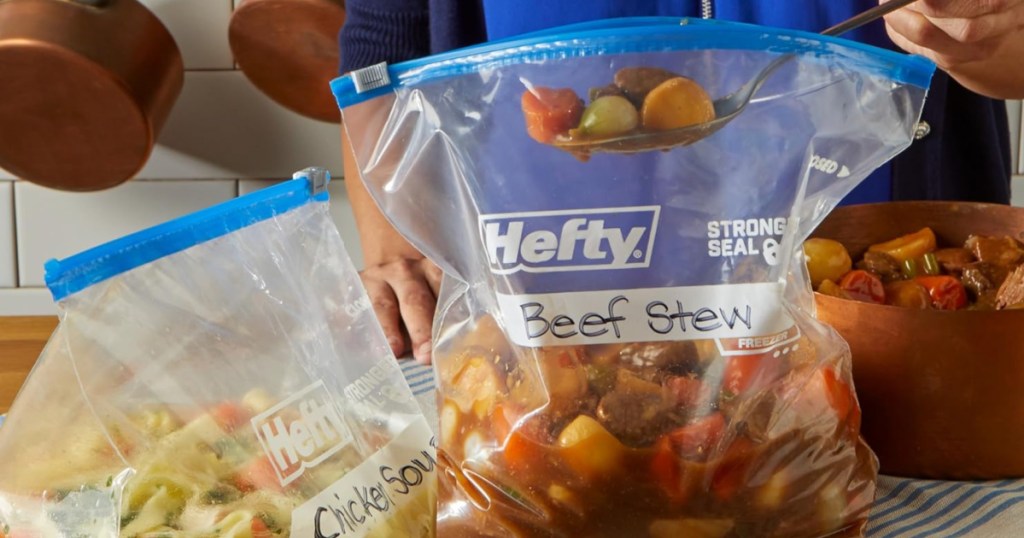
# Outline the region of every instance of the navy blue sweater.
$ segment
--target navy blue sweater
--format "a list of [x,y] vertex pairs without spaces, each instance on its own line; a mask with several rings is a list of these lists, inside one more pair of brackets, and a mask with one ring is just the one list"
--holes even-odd
[[[1007,114],[1004,102],[983,97],[968,90],[942,72],[936,72],[921,118],[932,128],[930,134],[915,142],[892,161],[892,200],[940,199],[1008,203],[1010,196],[1010,149]],[[384,61],[393,63],[483,42],[488,38],[482,2],[495,0],[346,0],[347,20],[339,36],[342,73]]]

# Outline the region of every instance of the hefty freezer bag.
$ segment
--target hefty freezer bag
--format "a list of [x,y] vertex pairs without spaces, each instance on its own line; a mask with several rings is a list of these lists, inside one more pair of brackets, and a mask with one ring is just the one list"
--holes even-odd
[[[721,22],[640,19],[579,25],[391,66],[377,65],[332,82],[364,181],[390,221],[446,272],[434,329],[440,423],[438,532],[439,536],[682,537],[857,535],[862,532],[875,489],[877,460],[859,436],[860,410],[852,387],[848,346],[830,329],[817,322],[798,244],[832,207],[867,174],[910,144],[934,66],[926,60],[812,34]],[[678,129],[717,117],[713,99],[727,96],[779,58],[785,58],[745,110],[721,129],[698,141]]]
[[326,171],[311,168],[294,179],[47,265],[46,281],[61,311],[59,324],[0,431],[0,536],[8,538],[338,537],[433,537],[437,466],[431,433],[389,349],[327,209]]

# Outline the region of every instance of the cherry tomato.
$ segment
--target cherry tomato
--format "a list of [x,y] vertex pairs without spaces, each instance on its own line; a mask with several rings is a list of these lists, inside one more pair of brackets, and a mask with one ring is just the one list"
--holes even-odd
[[968,301],[966,291],[963,285],[957,278],[946,275],[940,275],[938,276],[924,276],[918,277],[914,280],[922,285],[928,292],[932,300],[932,304],[935,308],[943,310],[957,310],[966,307]]
[[880,279],[868,271],[857,269],[850,272],[843,276],[839,283],[839,287],[852,299],[864,302],[879,304],[885,304],[885,295],[884,286]]
[[584,109],[582,100],[577,96],[573,90],[567,88],[559,89],[540,87],[535,87],[523,93],[521,105],[523,110],[528,134],[534,139],[542,143],[549,143],[554,140],[556,136],[567,133],[569,129],[577,127]]

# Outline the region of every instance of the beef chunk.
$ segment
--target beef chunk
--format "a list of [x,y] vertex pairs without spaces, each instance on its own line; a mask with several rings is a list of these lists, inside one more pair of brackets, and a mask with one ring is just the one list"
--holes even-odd
[[1003,309],[1019,305],[1024,304],[1024,265],[1020,265],[1006,278],[1000,287],[996,295],[996,309]]

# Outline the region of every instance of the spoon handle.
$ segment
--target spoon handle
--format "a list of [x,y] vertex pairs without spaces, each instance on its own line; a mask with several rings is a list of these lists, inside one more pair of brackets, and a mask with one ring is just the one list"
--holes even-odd
[[915,0],[891,0],[867,10],[849,19],[827,29],[821,32],[822,35],[833,36],[839,35],[873,21],[889,13],[917,1]]

